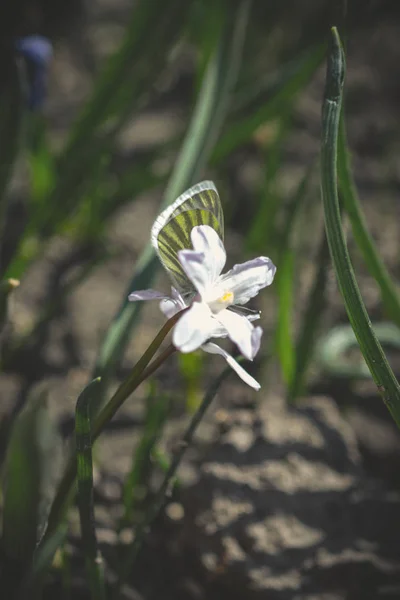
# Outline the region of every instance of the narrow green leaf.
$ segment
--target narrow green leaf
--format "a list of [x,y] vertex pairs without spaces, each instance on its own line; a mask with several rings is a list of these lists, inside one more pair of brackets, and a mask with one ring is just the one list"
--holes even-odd
[[65,524],[60,526],[58,530],[54,532],[43,546],[38,546],[35,551],[32,564],[24,581],[23,582],[20,597],[25,598],[29,597],[33,599],[41,597],[42,593],[41,591],[43,587],[46,574],[53,562],[54,556],[58,548],[65,542],[67,534],[67,525]]
[[222,160],[236,148],[247,141],[262,124],[281,116],[289,111],[297,95],[304,87],[308,82],[323,58],[323,49],[319,46],[312,55],[307,57],[299,66],[297,74],[285,81],[283,87],[272,96],[268,101],[246,113],[243,119],[236,122],[230,123],[215,148],[212,155],[212,162],[215,164]]
[[341,195],[344,207],[350,219],[353,234],[370,273],[374,278],[379,286],[383,305],[389,317],[400,327],[400,296],[381,258],[374,242],[368,230],[351,171],[349,153],[347,147],[344,117],[342,116],[339,132],[338,143],[338,172]]
[[39,216],[42,212],[48,209],[46,201],[49,193],[54,185],[56,176],[53,152],[48,141],[47,128],[47,121],[40,115],[32,115],[29,125],[29,150],[30,184],[30,209],[31,213]]
[[197,408],[202,396],[202,381],[204,374],[204,353],[199,352],[186,353],[188,354],[180,353],[178,356],[179,369],[184,382],[184,391],[186,398],[186,408],[189,413],[193,413]]
[[302,322],[295,350],[296,362],[296,366],[288,391],[288,402],[294,402],[304,391],[304,386],[308,367],[314,355],[317,335],[324,309],[326,305],[326,287],[328,279],[329,251],[327,240],[324,234],[317,255],[318,264],[313,284],[310,290],[306,303],[306,310]]
[[3,56],[2,65],[4,68],[4,73],[2,70],[2,87],[0,97],[0,232],[3,232],[5,212],[7,204],[6,195],[9,182],[12,175],[13,167],[20,146],[22,129],[23,113],[23,96],[20,78],[21,76],[15,58]]
[[244,77],[239,80],[233,96],[232,103],[231,118],[245,115],[251,111],[257,109],[278,94],[283,102],[286,97],[289,101],[290,96],[297,95],[297,87],[304,85],[297,79],[309,63],[315,64],[317,68],[324,58],[326,51],[326,44],[319,44],[311,47],[309,45],[306,50],[299,53],[294,53],[294,58],[285,63],[281,64],[273,71],[266,71],[263,65],[263,72],[259,72],[259,66],[255,71],[250,63],[245,71],[243,71]]
[[16,419],[11,433],[5,465],[4,507],[2,517],[2,531],[1,548],[10,564],[6,577],[13,573],[17,576],[12,584],[19,586],[24,575],[30,567],[37,542],[45,525],[55,483],[60,471],[62,458],[62,442],[55,426],[49,417],[46,401],[46,394],[42,392],[30,400],[28,404]]
[[23,72],[18,66],[16,59],[12,56],[7,56],[7,51],[2,47],[2,82],[0,94],[0,237],[1,241],[0,248],[0,278],[18,278],[15,272],[6,276],[7,266],[2,251],[6,222],[6,218],[9,195],[8,190],[14,170],[14,165],[23,142],[24,115]]
[[[359,346],[353,330],[349,324],[342,324],[334,327],[319,340],[317,348],[317,363],[323,373],[333,377],[353,379],[371,379],[371,373],[361,355],[353,360],[349,360],[349,354],[354,348]],[[390,349],[400,350],[400,329],[392,323],[388,322],[379,322],[374,325],[374,331],[383,347]]]
[[279,263],[279,270],[277,273],[275,285],[279,300],[278,303],[278,310],[277,325],[275,335],[276,350],[281,367],[284,380],[287,385],[292,381],[296,358],[294,350],[292,331],[293,299],[294,273],[294,254],[292,250],[287,249],[283,257]]
[[99,389],[100,377],[90,383],[81,393],[77,401],[75,415],[75,429],[77,472],[77,497],[80,519],[83,548],[85,559],[88,580],[93,600],[103,600],[106,596],[102,559],[98,549],[95,527],[94,505],[93,498],[93,475],[92,442],[90,416],[90,403]]
[[266,166],[259,207],[254,217],[246,242],[247,249],[256,252],[264,252],[266,247],[271,248],[274,242],[273,238],[276,231],[276,218],[281,205],[282,197],[277,188],[276,178],[280,167],[282,163],[282,156],[283,146],[289,127],[289,119],[285,116],[280,119],[276,129],[276,134],[273,141],[266,150]]
[[321,169],[322,194],[328,243],[337,278],[348,316],[366,362],[381,395],[396,424],[400,429],[400,387],[390,367],[380,344],[375,334],[356,281],[346,243],[340,214],[337,185],[337,144],[345,69],[345,59],[336,28],[333,28],[327,66],[326,86],[322,114]]
[[285,210],[283,230],[277,232],[276,223],[276,214],[270,227],[275,233],[275,242],[276,262],[279,266],[276,282],[277,284],[275,290],[278,296],[278,314],[275,335],[275,344],[284,379],[289,388],[292,384],[297,368],[298,356],[295,350],[293,338],[292,323],[294,316],[296,281],[296,270],[295,266],[296,250],[294,246],[294,236],[301,212],[303,211],[308,194],[310,181],[314,168],[312,163],[300,181]]

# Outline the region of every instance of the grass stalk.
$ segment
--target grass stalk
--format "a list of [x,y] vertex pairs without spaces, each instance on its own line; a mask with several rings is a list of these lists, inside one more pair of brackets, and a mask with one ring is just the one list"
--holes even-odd
[[363,355],[383,400],[398,427],[400,428],[400,386],[391,369],[373,328],[361,296],[348,251],[340,215],[337,184],[337,160],[338,138],[345,70],[345,59],[338,32],[333,27],[327,66],[326,85],[322,113],[321,172],[321,187],[327,237],[331,256],[339,286],[348,316]]
[[85,557],[86,568],[92,600],[105,600],[106,595],[102,557],[99,552],[96,535],[93,495],[93,473],[92,442],[90,416],[90,403],[100,383],[100,379],[94,379],[81,393],[77,401],[75,415],[75,431],[77,475],[77,501],[79,510],[82,540],[83,550]]
[[342,202],[350,220],[354,237],[370,273],[380,288],[382,302],[388,316],[400,327],[400,296],[397,290],[369,232],[366,223],[351,170],[349,152],[347,147],[344,117],[342,114],[339,131],[338,142],[338,173]]

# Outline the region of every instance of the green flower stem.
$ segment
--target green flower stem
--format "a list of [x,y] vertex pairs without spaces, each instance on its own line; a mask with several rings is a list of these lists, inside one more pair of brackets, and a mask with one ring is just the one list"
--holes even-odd
[[[143,355],[135,365],[126,381],[122,383],[115,393],[100,413],[96,419],[93,427],[92,442],[96,440],[100,434],[126,399],[131,395],[144,380],[154,373],[159,366],[175,351],[175,347],[170,345],[149,365],[152,358],[166,336],[178,320],[182,313],[182,311],[167,321]],[[71,497],[73,486],[76,476],[76,458],[74,454],[69,460],[59,486],[50,511],[47,528],[41,544],[45,543],[47,539],[59,526]]]
[[345,73],[345,59],[337,30],[333,27],[330,51],[328,57],[326,83],[322,114],[321,171],[322,196],[324,208],[326,231],[330,252],[340,289],[348,316],[363,355],[384,402],[396,423],[400,429],[400,387],[390,367],[380,344],[374,332],[357,284],[347,247],[341,221],[337,185],[337,150],[343,86]]
[[176,350],[176,349],[171,343],[149,366],[142,371],[138,379],[132,379],[133,371],[132,371],[131,375],[120,387],[100,413],[96,420],[93,432],[93,440],[97,439],[97,438],[114,415],[127,398],[139,385],[156,371],[160,365],[164,363]]

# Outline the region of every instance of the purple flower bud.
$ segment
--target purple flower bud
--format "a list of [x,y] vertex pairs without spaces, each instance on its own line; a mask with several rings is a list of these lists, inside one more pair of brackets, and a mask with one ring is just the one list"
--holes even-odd
[[53,51],[51,42],[45,37],[38,35],[31,35],[17,40],[15,46],[18,53],[25,59],[28,84],[28,105],[31,111],[41,107],[45,99],[46,93],[46,87],[47,67],[52,57]]

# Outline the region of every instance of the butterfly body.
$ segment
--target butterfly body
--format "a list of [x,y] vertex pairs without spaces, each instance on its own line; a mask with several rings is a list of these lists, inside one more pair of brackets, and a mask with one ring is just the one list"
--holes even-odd
[[193,228],[200,225],[208,225],[216,231],[223,242],[224,236],[224,226],[222,206],[217,190],[213,182],[209,181],[202,181],[185,192],[174,202],[163,211],[156,220],[151,230],[151,242],[157,253],[162,264],[177,287],[183,294],[193,292],[193,287],[182,267],[178,254],[180,250],[188,249],[192,247],[190,234]]

